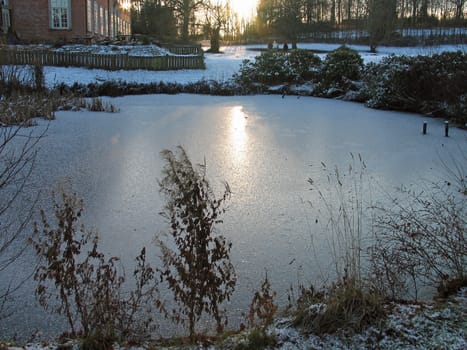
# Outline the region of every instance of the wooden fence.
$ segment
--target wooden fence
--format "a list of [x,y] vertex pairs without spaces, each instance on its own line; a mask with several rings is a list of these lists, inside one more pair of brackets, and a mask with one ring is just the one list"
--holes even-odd
[[163,48],[167,49],[167,50],[176,55],[203,55],[204,51],[202,50],[201,46],[189,45],[173,45],[163,44]]
[[[0,48],[0,64],[23,65],[64,66],[84,67],[105,69],[110,70],[133,70],[137,69],[150,70],[169,70],[192,69],[204,69],[205,67],[203,54],[199,52],[177,56],[172,55],[160,56],[130,56],[126,54],[103,54],[83,53],[61,52],[46,50],[32,50],[22,49]],[[181,46],[180,51],[184,49],[188,52],[190,48]],[[191,47],[192,53],[195,48]]]

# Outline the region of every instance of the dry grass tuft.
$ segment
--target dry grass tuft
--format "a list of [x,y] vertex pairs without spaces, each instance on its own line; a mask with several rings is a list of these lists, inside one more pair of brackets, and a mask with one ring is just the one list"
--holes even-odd
[[40,93],[32,93],[24,95],[19,94],[6,97],[0,100],[0,126],[13,125],[21,125],[28,126],[35,125],[34,118],[43,118],[49,120],[54,119],[55,104],[48,94]]
[[353,281],[343,281],[336,284],[326,292],[315,292],[309,289],[303,289],[302,294],[299,298],[295,318],[295,325],[301,327],[306,333],[324,334],[334,333],[339,330],[343,330],[352,332],[359,332],[371,325],[375,325],[385,317],[384,303],[384,299],[379,295],[366,291]]

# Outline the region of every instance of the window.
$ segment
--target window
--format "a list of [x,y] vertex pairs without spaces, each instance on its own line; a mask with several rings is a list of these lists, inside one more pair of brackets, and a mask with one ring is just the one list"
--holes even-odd
[[100,34],[103,35],[104,35],[104,25],[105,27],[104,18],[104,11],[103,7],[100,7]]
[[71,29],[71,11],[70,0],[50,0],[50,14],[51,28],[56,29]]
[[105,9],[104,20],[104,34],[105,36],[109,36],[109,24],[108,26],[109,13],[107,9]]
[[114,27],[115,17],[113,13],[111,14],[110,25],[110,35],[111,37],[115,37],[115,31]]
[[90,32],[92,31],[92,2],[91,0],[87,0],[87,31]]
[[2,32],[7,33],[10,26],[11,26],[10,19],[10,10],[7,8],[2,8],[4,9],[0,9],[1,13],[0,22],[0,32]]
[[98,15],[98,5],[97,0],[94,0],[94,33],[98,33]]

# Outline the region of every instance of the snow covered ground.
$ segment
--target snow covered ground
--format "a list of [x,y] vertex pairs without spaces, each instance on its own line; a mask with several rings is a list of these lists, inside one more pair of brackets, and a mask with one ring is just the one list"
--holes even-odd
[[172,55],[172,53],[168,50],[160,47],[156,45],[66,45],[54,50],[58,52],[81,53],[83,52],[97,54],[115,55],[118,54],[128,54],[129,56],[140,57],[146,57],[159,56]]
[[[351,335],[304,335],[295,328],[288,326],[288,319],[281,319],[272,327],[268,328],[268,334],[275,335],[277,343],[276,349],[285,350],[335,350],[386,349],[390,350],[401,349],[411,350],[434,349],[467,350],[467,289],[463,289],[459,294],[442,303],[409,304],[405,305],[395,304],[388,306],[391,310],[386,323],[381,327],[371,327],[361,334]],[[228,338],[219,344],[213,345],[159,346],[153,343],[138,347],[115,344],[114,349],[119,350],[131,350],[160,349],[171,350],[182,349],[186,350],[205,349],[209,350],[222,349],[226,350],[243,348],[254,349],[247,346],[248,331]],[[74,341],[69,341],[60,347],[57,343],[30,343],[22,347],[4,346],[0,343],[0,348],[6,350],[52,350],[63,349],[78,350],[78,343]]]
[[[62,83],[70,85],[76,82],[85,84],[94,83],[101,83],[108,80],[143,83],[158,82],[162,81],[167,82],[188,83],[203,80],[227,81],[237,71],[244,59],[252,59],[261,53],[257,49],[266,49],[266,45],[227,46],[221,48],[222,54],[205,54],[206,70],[154,71],[139,70],[125,71],[108,71],[101,69],[97,69],[53,67],[45,67],[46,84],[50,87]],[[367,46],[361,45],[350,45],[350,47],[359,51],[365,63],[379,61],[384,57],[391,54],[402,55],[434,54],[445,51],[467,51],[467,44],[462,45],[449,45],[425,47],[379,47],[376,54],[370,53]],[[298,45],[299,48],[321,51],[330,51],[338,48],[340,44],[324,44],[308,43]],[[325,57],[326,53],[319,53],[320,58]]]

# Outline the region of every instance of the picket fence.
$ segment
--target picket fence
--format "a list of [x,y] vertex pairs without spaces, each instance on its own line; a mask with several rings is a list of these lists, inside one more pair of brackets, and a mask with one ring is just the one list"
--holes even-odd
[[205,67],[203,54],[201,49],[196,47],[172,47],[168,50],[175,55],[155,56],[130,56],[127,54],[103,54],[67,52],[60,52],[43,49],[18,49],[6,47],[0,49],[0,64],[5,65],[31,65],[54,66],[67,66],[97,68],[109,70],[134,70],[138,69],[151,70],[169,70],[192,69],[204,69]]

